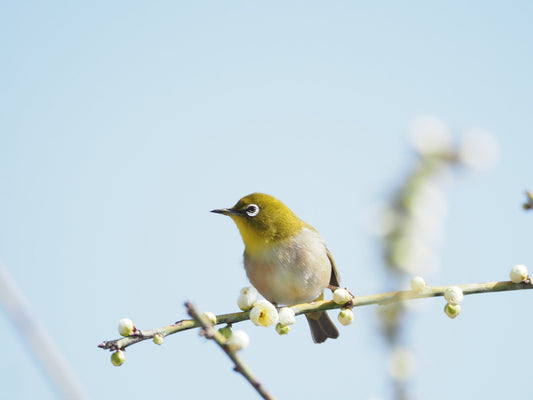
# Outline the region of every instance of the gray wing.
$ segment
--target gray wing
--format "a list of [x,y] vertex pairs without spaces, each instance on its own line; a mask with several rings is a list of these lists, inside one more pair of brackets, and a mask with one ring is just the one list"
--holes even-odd
[[338,272],[336,266],[335,262],[329,250],[327,250],[327,255],[332,267],[331,275],[330,280],[330,285],[334,286],[335,287],[340,287],[340,277]]

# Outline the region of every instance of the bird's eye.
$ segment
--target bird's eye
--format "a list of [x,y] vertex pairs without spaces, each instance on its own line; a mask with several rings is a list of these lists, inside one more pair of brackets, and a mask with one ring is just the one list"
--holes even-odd
[[250,204],[250,205],[246,207],[245,211],[247,215],[251,217],[255,217],[259,212],[259,208],[258,206],[254,204]]

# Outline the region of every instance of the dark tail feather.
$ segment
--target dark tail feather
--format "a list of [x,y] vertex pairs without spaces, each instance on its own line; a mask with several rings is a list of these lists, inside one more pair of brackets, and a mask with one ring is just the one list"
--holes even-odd
[[314,343],[323,343],[326,339],[330,338],[334,339],[338,337],[339,333],[336,327],[328,316],[326,311],[316,313],[306,314],[306,317],[310,327]]

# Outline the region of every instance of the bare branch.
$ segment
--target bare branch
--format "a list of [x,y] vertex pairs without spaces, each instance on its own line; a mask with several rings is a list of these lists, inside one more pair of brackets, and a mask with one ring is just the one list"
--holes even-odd
[[274,400],[275,398],[267,392],[263,386],[255,377],[251,371],[241,359],[236,352],[231,350],[226,344],[226,338],[217,330],[213,326],[206,318],[201,316],[194,306],[189,302],[185,303],[188,313],[194,320],[198,324],[204,329],[206,338],[214,340],[223,350],[234,363],[235,365],[235,371],[243,375],[246,380],[250,383],[261,396],[264,400]]

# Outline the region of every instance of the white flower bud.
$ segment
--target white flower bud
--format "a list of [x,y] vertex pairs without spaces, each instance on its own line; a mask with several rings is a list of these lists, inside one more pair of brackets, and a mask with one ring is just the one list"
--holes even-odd
[[132,320],[128,318],[123,318],[119,321],[118,328],[119,334],[126,337],[131,335],[131,334],[135,332],[136,328]]
[[510,274],[510,278],[513,283],[519,283],[527,279],[528,277],[528,270],[526,266],[524,265],[516,265],[511,269]]
[[281,325],[283,324],[279,323],[276,326],[276,332],[280,335],[285,335],[289,333],[290,329],[290,327],[286,325]]
[[449,304],[453,305],[457,305],[462,302],[464,298],[464,294],[460,288],[456,286],[452,286],[447,288],[444,293],[444,297]]
[[284,307],[279,310],[278,315],[279,319],[279,323],[284,326],[288,326],[294,324],[295,322],[295,313],[291,308],[287,307]]
[[341,305],[345,304],[350,301],[352,297],[349,292],[345,289],[341,288],[339,288],[334,291],[333,295],[333,299],[335,303]]
[[164,341],[164,336],[162,334],[158,333],[153,337],[153,342],[158,345],[161,345]]
[[212,325],[216,325],[217,323],[217,318],[215,314],[209,311],[202,313],[202,316],[206,318]]
[[121,350],[117,350],[116,352],[112,353],[111,357],[111,361],[114,366],[118,366],[122,365],[125,361],[125,355],[123,351]]
[[338,319],[341,324],[345,326],[349,325],[353,322],[354,318],[354,315],[352,310],[348,308],[346,309],[342,309],[338,315]]
[[421,276],[416,276],[411,279],[410,284],[411,289],[417,293],[421,293],[427,288],[427,284],[423,277],[419,277]]
[[246,348],[249,344],[250,339],[246,332],[241,330],[236,330],[228,339],[226,343],[229,349],[234,352]]
[[258,291],[253,287],[246,287],[241,289],[237,302],[239,308],[244,311],[247,311],[252,308],[256,301],[259,295]]
[[260,326],[267,327],[274,324],[278,321],[278,313],[275,307],[271,303],[266,300],[260,300],[255,303],[250,313],[250,320],[256,325]]
[[449,303],[447,303],[444,309],[445,312],[448,317],[452,319],[456,318],[460,313],[461,311],[461,306],[458,304],[454,305]]

